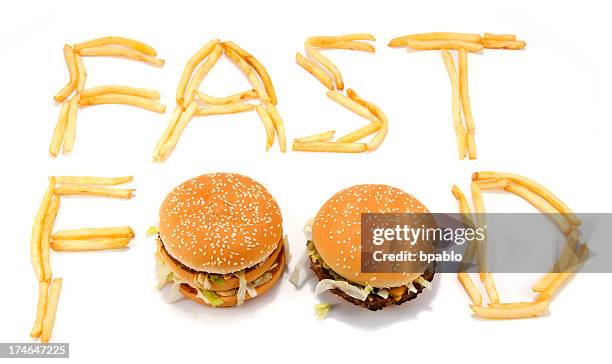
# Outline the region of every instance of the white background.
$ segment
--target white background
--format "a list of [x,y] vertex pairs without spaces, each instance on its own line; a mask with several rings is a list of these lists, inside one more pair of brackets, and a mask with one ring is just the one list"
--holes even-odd
[[[169,306],[154,288],[154,243],[143,234],[157,219],[157,208],[168,190],[191,176],[213,171],[238,171],[263,183],[276,198],[283,212],[295,263],[305,244],[301,227],[334,192],[357,183],[386,183],[411,192],[435,213],[457,211],[449,188],[456,183],[467,193],[472,171],[488,169],[519,173],[539,181],[580,212],[609,212],[611,121],[603,102],[610,99],[609,12],[588,2],[555,2],[554,6],[533,1],[491,2],[399,2],[281,1],[183,2],[29,2],[4,3],[0,12],[0,98],[2,105],[0,152],[2,160],[2,225],[0,342],[26,341],[34,317],[37,289],[28,254],[31,224],[49,175],[134,175],[138,195],[132,201],[64,198],[55,229],[130,224],[138,234],[128,251],[84,254],[52,254],[54,275],[65,279],[52,340],[71,343],[71,358],[81,363],[150,358],[181,361],[232,362],[295,361],[299,362],[440,360],[510,362],[542,359],[567,361],[607,356],[605,326],[609,324],[610,275],[579,275],[551,305],[551,315],[539,319],[497,322],[473,319],[465,294],[452,274],[436,276],[434,288],[414,302],[372,313],[339,301],[325,321],[314,319],[312,283],[298,291],[284,278],[276,289],[238,309],[211,309],[185,301]],[[97,106],[80,111],[74,153],[51,160],[46,151],[59,110],[51,96],[68,81],[61,46],[105,35],[127,36],[153,44],[167,64],[162,69],[122,59],[86,59],[87,87],[111,83],[160,89],[163,102],[172,110],[176,84],[186,60],[207,40],[217,37],[236,42],[259,58],[273,78],[289,139],[331,129],[341,134],[363,125],[364,121],[325,98],[325,89],[295,64],[294,55],[308,35],[371,32],[378,38],[376,55],[346,51],[325,51],[343,72],[345,83],[382,108],[390,118],[390,134],[377,152],[359,155],[320,154],[265,152],[265,133],[256,113],[194,119],[166,164],[151,163],[152,149],[170,117],[124,106]],[[478,161],[457,161],[450,109],[450,85],[439,51],[413,52],[385,47],[393,36],[427,31],[512,32],[529,43],[524,51],[492,51],[469,55],[470,92],[477,131]],[[202,90],[220,96],[248,88],[246,80],[224,59],[203,82]],[[534,276],[496,276],[503,300],[527,300]],[[486,195],[488,211],[509,212],[534,211],[523,200],[502,194]],[[330,295],[323,295],[321,301],[338,302]]]

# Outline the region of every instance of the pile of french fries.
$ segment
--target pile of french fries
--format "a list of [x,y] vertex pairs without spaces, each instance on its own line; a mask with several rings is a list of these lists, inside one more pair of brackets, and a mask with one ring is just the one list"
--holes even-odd
[[[337,103],[369,121],[368,124],[333,141],[335,131],[329,131],[295,139],[291,148],[295,151],[356,153],[376,150],[385,138],[388,128],[388,119],[381,109],[372,103],[361,98],[355,91],[350,88],[346,90],[346,95],[342,93],[345,86],[341,73],[335,64],[321,53],[319,49],[342,49],[362,51],[374,53],[376,48],[367,41],[376,41],[372,34],[349,34],[336,36],[316,36],[307,38],[304,47],[307,57],[296,52],[296,62],[324,85],[328,89],[327,96]],[[376,134],[368,143],[358,142],[372,134]]]
[[[467,155],[470,160],[476,159],[477,155],[475,140],[475,129],[468,89],[467,52],[477,52],[486,49],[502,49],[517,50],[525,48],[526,43],[519,39],[513,34],[498,34],[484,33],[483,35],[472,33],[438,32],[407,35],[395,38],[390,41],[389,47],[405,47],[417,50],[441,50],[443,59],[450,79],[452,90],[452,110],[453,124],[456,136],[459,159],[463,160]],[[458,67],[456,67],[449,50],[458,50]]]
[[[187,125],[194,116],[202,116],[237,113],[255,110],[261,119],[266,131],[266,151],[271,148],[277,134],[281,153],[286,151],[286,140],[284,124],[276,107],[277,103],[277,96],[270,77],[265,68],[256,58],[232,41],[222,42],[218,39],[213,39],[207,43],[190,58],[182,73],[176,92],[176,106],[171,116],[169,124],[158,142],[153,155],[153,160],[157,162],[164,161],[174,149]],[[219,59],[224,54],[236,65],[249,81],[252,89],[228,96],[217,98],[198,91],[203,80]],[[252,100],[256,100],[258,104],[247,103]]]
[[109,36],[75,44],[73,46],[65,45],[63,51],[69,74],[69,82],[53,97],[56,103],[62,104],[59,117],[55,127],[49,149],[49,154],[55,158],[59,153],[61,147],[63,154],[68,154],[73,150],[76,133],[76,120],[79,107],[104,104],[121,104],[134,106],[155,112],[164,113],[167,107],[159,102],[160,93],[155,90],[116,85],[102,86],[84,89],[87,74],[82,57],[103,56],[121,57],[151,64],[160,67],[164,65],[164,60],[156,58],[157,53],[154,48],[144,43],[131,39],[113,36]]
[[452,186],[452,193],[459,203],[459,209],[464,223],[472,223],[477,227],[483,228],[487,225],[484,216],[485,211],[481,191],[497,189],[507,191],[524,199],[540,211],[546,214],[566,236],[566,243],[559,258],[550,271],[542,276],[532,287],[533,292],[538,294],[533,302],[514,302],[502,303],[498,294],[492,274],[487,270],[486,257],[486,241],[469,245],[465,255],[469,262],[476,253],[480,279],[483,284],[489,300],[488,305],[483,305],[483,300],[481,294],[468,274],[462,268],[458,274],[458,279],[466,291],[472,302],[471,308],[476,316],[488,319],[510,319],[540,316],[547,312],[549,304],[559,291],[581,266],[588,257],[589,251],[587,244],[580,242],[579,226],[581,222],[567,205],[545,187],[525,177],[511,173],[487,171],[483,172],[475,172],[472,177],[471,189],[475,215],[472,215],[470,207],[464,195],[456,185]]
[[133,195],[134,189],[122,189],[109,187],[112,186],[132,182],[132,176],[110,178],[104,177],[74,176],[49,177],[48,186],[36,215],[32,229],[30,254],[34,270],[39,283],[37,308],[35,321],[30,334],[34,338],[39,338],[43,342],[49,341],[54,325],[57,306],[62,285],[62,278],[53,278],[50,260],[50,250],[59,251],[89,251],[125,248],[134,237],[134,231],[129,227],[94,228],[59,231],[53,234],[53,228],[59,208],[61,196],[78,195],[84,195],[130,199]]

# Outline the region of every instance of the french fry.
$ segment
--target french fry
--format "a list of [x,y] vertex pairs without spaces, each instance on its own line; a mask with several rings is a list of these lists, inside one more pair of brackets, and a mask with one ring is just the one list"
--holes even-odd
[[41,340],[43,343],[47,343],[51,336],[54,325],[59,297],[61,292],[62,284],[62,278],[57,278],[52,281],[51,286],[49,290],[49,297],[48,297],[46,309],[42,325]]
[[[453,195],[457,201],[459,205],[459,210],[463,224],[467,227],[474,225],[471,209],[464,195],[457,185],[453,185],[451,191]],[[461,272],[465,271],[467,264],[472,261],[473,257],[476,252],[478,243],[471,241],[467,242],[469,245],[464,255],[459,271]]]
[[418,50],[437,50],[444,49],[463,50],[471,52],[477,52],[483,49],[483,45],[479,42],[474,42],[458,40],[419,40],[412,38],[404,37],[394,42],[393,45],[389,44],[390,47],[406,47]]
[[578,230],[574,228],[568,235],[565,243],[558,260],[553,267],[552,272],[565,272],[572,267],[579,263],[577,253],[578,255],[580,244],[580,235]]
[[49,153],[52,157],[56,157],[59,153],[60,148],[64,138],[66,127],[68,120],[68,112],[70,107],[70,103],[63,103],[60,112],[59,117],[54,130],[49,149]]
[[214,48],[220,43],[220,39],[213,39],[202,46],[188,61],[182,72],[181,77],[178,84],[176,94],[176,101],[178,105],[181,105],[181,107],[186,107],[189,105],[184,105],[184,99],[186,90],[190,79],[193,73],[196,66],[211,53]]
[[221,98],[214,97],[203,93],[197,90],[196,94],[197,98],[203,102],[210,105],[223,105],[235,103],[247,100],[250,100],[258,98],[257,92],[253,89],[245,91]]
[[321,41],[314,39],[312,39],[308,42],[312,45],[320,48],[333,49],[341,49],[358,51],[362,51],[370,53],[375,53],[375,48],[372,44],[356,41],[343,41],[333,42]]
[[235,52],[251,66],[258,74],[260,79],[263,83],[265,89],[269,100],[263,100],[269,102],[276,106],[277,102],[277,96],[270,77],[266,69],[256,58],[233,42],[229,41],[224,43],[224,46],[231,49]]
[[298,52],[296,54],[296,63],[302,67],[305,70],[312,75],[327,88],[330,90],[334,89],[333,81],[331,77],[320,68],[303,56]]
[[509,182],[504,188],[505,190],[522,198],[528,202],[537,209],[543,213],[556,224],[561,231],[566,235],[569,235],[574,228],[563,215],[559,214],[555,207],[535,192],[515,182]]
[[335,91],[328,91],[327,94],[328,97],[340,105],[343,106],[349,110],[366,119],[376,123],[380,123],[374,114],[366,107],[360,104],[349,97]]
[[63,154],[69,154],[73,150],[76,134],[76,123],[78,108],[79,99],[79,95],[77,94],[70,99],[66,127],[64,137],[62,150]]
[[359,153],[367,151],[367,144],[363,143],[352,143],[322,142],[302,142],[294,141],[292,149],[294,151],[321,152],[353,153]]
[[195,115],[198,109],[198,105],[194,102],[195,103],[190,104],[184,112],[180,113],[180,116],[167,140],[160,147],[157,160],[160,161],[165,160],[174,149],[176,146],[180,137],[191,120]]
[[87,76],[87,74],[86,69],[81,56],[77,54],[75,54],[75,58],[77,67],[77,75],[76,88],[76,92],[81,92],[84,88],[85,83]]
[[293,139],[297,142],[306,143],[313,142],[330,141],[333,137],[335,133],[335,131],[331,130],[333,131],[328,131],[311,135],[304,137]]
[[41,260],[43,271],[43,276],[45,281],[50,281],[52,276],[52,271],[49,258],[49,253],[51,236],[56,217],[58,212],[60,201],[59,196],[54,196],[45,215],[45,216],[41,233]]
[[97,46],[99,47],[84,48],[78,51],[77,53],[84,57],[119,57],[142,62],[150,64],[154,66],[161,67],[164,65],[165,61],[149,55],[127,48],[123,48],[108,46]]
[[512,34],[498,34],[486,33],[486,31],[483,35],[483,39],[493,40],[506,41],[513,41],[517,40],[516,35]]
[[378,123],[370,123],[356,130],[342,136],[336,140],[336,142],[343,143],[352,143],[360,140],[368,136],[377,132],[382,126]]
[[54,251],[64,251],[68,252],[83,251],[96,251],[118,249],[126,248],[132,239],[130,238],[106,238],[102,239],[87,239],[71,240],[53,239],[51,246]]
[[278,137],[279,143],[280,152],[285,153],[286,151],[286,134],[284,124],[280,115],[276,107],[273,103],[266,103],[266,107],[273,123],[274,124],[274,128]]
[[458,65],[459,73],[459,88],[460,90],[462,107],[467,131],[467,150],[469,159],[476,159],[477,154],[474,139],[475,129],[468,89],[467,53],[465,49],[459,49]]
[[36,276],[39,281],[44,280],[44,275],[41,257],[41,239],[44,220],[52,200],[55,190],[56,180],[53,176],[49,178],[47,189],[41,202],[33,223],[31,238],[31,260]]
[[495,179],[497,180],[483,181],[474,181],[481,190],[501,189],[505,189],[509,182],[507,179]]
[[130,226],[122,226],[120,227],[90,228],[67,230],[62,230],[57,232],[52,235],[52,240],[89,240],[102,239],[125,238],[133,238],[136,236]]
[[260,99],[264,102],[271,102],[270,96],[265,88],[265,85],[261,82],[263,82],[253,70],[247,61],[245,60],[226,43],[223,44],[225,53],[230,60],[238,67],[248,80],[251,85],[256,91]]
[[[485,229],[486,224],[484,203],[481,190],[476,183],[472,182],[471,187],[472,198],[474,206],[475,219],[475,223],[477,228]],[[486,275],[485,274],[487,271],[487,254],[486,247],[487,243],[486,236],[486,229],[484,239],[477,244],[478,260],[478,265],[480,276],[481,281],[485,282]]]
[[355,33],[353,34],[348,34],[333,36],[314,36],[307,38],[307,43],[315,45],[315,44],[328,43],[348,42],[355,41],[376,41],[375,37],[371,34],[367,33]]
[[317,62],[329,72],[334,78],[336,89],[340,90],[344,90],[344,85],[342,76],[340,72],[333,62],[323,55],[314,47],[307,42],[305,42],[304,47],[306,52],[308,56]]
[[203,108],[199,108],[196,114],[198,116],[204,116],[220,114],[228,114],[244,112],[248,111],[252,111],[256,106],[252,104],[239,102],[235,103],[222,105],[214,105],[207,107]]
[[61,103],[65,101],[75,89],[75,84],[69,81],[69,82],[64,85],[54,96],[54,101],[57,103]]
[[169,121],[168,125],[164,131],[157,144],[154,151],[153,156],[153,160],[157,162],[162,160],[161,150],[164,144],[166,143],[173,133],[183,112],[182,105],[177,105],[174,110]]
[[484,48],[493,49],[501,49],[518,50],[522,49],[526,47],[526,43],[524,41],[510,40],[494,40],[485,38],[482,41]]
[[558,273],[550,272],[548,272],[543,275],[532,287],[532,291],[535,292],[541,292],[545,290],[555,279]]
[[458,272],[457,275],[458,279],[474,305],[478,305],[478,306],[482,305],[482,297],[480,293],[468,273],[462,272]]
[[441,41],[453,41],[451,40],[477,43],[481,41],[481,37],[479,34],[469,33],[443,32],[432,32],[428,33],[413,34],[397,37],[391,40],[388,45],[390,47],[404,47],[408,45],[407,40],[430,41],[434,40]]
[[223,49],[221,45],[217,44],[213,49],[209,55],[199,66],[195,71],[187,87],[185,94],[184,105],[188,105],[192,103],[195,99],[196,92],[200,86],[204,78],[214,66],[223,53]]
[[275,132],[274,123],[271,117],[266,109],[263,105],[257,105],[256,111],[260,118],[265,128],[266,132],[266,152],[270,149],[274,142],[274,138]]
[[486,180],[504,178],[521,185],[531,190],[543,198],[558,210],[559,213],[564,214],[565,217],[573,226],[580,226],[580,221],[568,206],[550,191],[543,186],[527,178],[516,174],[501,172],[484,171],[482,172],[475,172],[472,176],[472,181],[482,180]]
[[588,257],[589,250],[587,245],[583,244],[580,249],[578,253],[578,262],[574,266],[570,267],[567,272],[557,273],[553,274],[553,278],[551,282],[541,291],[537,298],[537,301],[549,301],[553,299],[559,291],[575,274],[580,268],[584,262]]
[[40,281],[38,288],[38,297],[36,313],[35,321],[31,330],[30,335],[32,338],[36,338],[40,337],[42,330],[42,325],[47,305],[48,294],[49,286],[49,282],[45,281]]
[[109,85],[105,86],[101,86],[85,89],[80,92],[80,97],[83,99],[102,95],[107,94],[119,94],[143,97],[144,98],[155,100],[159,100],[161,96],[159,92],[155,90],[143,88],[135,88],[127,86],[115,85]]
[[382,143],[385,138],[388,131],[388,120],[385,114],[379,107],[372,103],[361,98],[354,90],[349,88],[347,90],[347,94],[350,99],[367,108],[372,114],[376,118],[376,122],[380,124],[380,128],[375,135],[368,144],[368,151],[372,151],[377,149]]
[[75,54],[72,47],[66,44],[63,49],[64,58],[69,72],[69,82],[59,91],[58,91],[54,97],[55,102],[59,103],[65,101],[75,88],[76,88],[77,84],[78,75]]
[[73,184],[96,185],[116,185],[128,183],[133,181],[133,176],[109,177],[80,176],[57,176],[57,184]]
[[143,42],[127,38],[115,36],[106,36],[108,37],[103,37],[84,42],[78,43],[74,45],[74,50],[79,51],[83,49],[88,48],[104,46],[121,46],[132,49],[150,56],[156,56],[157,54],[156,50],[151,46]]
[[58,195],[87,196],[94,196],[114,198],[127,199],[131,199],[133,196],[134,189],[118,189],[103,187],[98,187],[82,185],[63,185],[55,189],[55,193]]
[[511,308],[523,308],[528,307],[533,305],[533,302],[507,302],[505,303],[489,303],[489,307],[506,309]]
[[492,275],[489,271],[485,275],[484,283],[485,289],[489,298],[489,302],[493,304],[501,303],[500,302],[500,300],[499,295]]
[[465,158],[467,145],[467,131],[462,121],[461,100],[459,85],[459,80],[458,73],[451,55],[447,50],[442,50],[442,56],[451,82],[452,92],[452,104],[453,124],[456,136],[459,159],[462,160]]
[[165,113],[166,106],[156,101],[144,97],[122,94],[110,93],[84,98],[80,98],[79,105],[86,106],[108,104],[120,104],[138,107],[150,111],[160,113]]
[[547,312],[549,304],[548,300],[539,302],[534,302],[529,305],[527,305],[520,307],[484,307],[476,305],[471,305],[470,307],[474,312],[475,316],[487,319],[512,319],[536,317],[540,316]]

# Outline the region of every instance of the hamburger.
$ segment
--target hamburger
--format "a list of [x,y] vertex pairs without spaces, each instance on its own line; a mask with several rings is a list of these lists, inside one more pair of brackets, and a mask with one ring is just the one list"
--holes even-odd
[[[400,305],[415,298],[426,288],[431,288],[431,283],[434,277],[434,267],[417,262],[402,264],[403,270],[398,272],[365,273],[361,271],[361,213],[392,213],[429,214],[427,208],[413,196],[399,189],[385,185],[375,184],[353,186],[338,192],[324,204],[313,219],[306,224],[305,231],[310,268],[319,280],[315,294],[328,291],[356,305],[375,311],[391,305]],[[410,249],[430,251],[431,247],[421,240]]]
[[156,257],[161,287],[171,283],[171,291],[176,296],[183,296],[198,303],[215,307],[228,307],[239,306],[247,301],[263,294],[272,288],[282,275],[285,266],[286,240],[283,236],[282,217],[278,204],[264,186],[248,177],[231,173],[212,173],[193,178],[174,188],[167,196],[160,207]]

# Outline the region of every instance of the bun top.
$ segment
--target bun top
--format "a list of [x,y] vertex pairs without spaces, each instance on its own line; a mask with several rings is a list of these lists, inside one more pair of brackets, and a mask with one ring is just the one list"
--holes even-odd
[[167,252],[174,258],[191,269],[210,273],[223,274],[239,271],[252,266],[262,261],[272,253],[281,239],[282,233],[282,218],[279,207],[273,197],[261,184],[246,176],[230,173],[212,173],[190,179],[172,190],[162,203],[159,214],[159,233]]
[[[378,273],[361,273],[361,213],[429,213],[426,207],[411,195],[399,189],[385,185],[371,184],[353,186],[338,192],[321,207],[314,220],[312,234],[314,244],[323,261],[335,272],[347,280],[365,286],[369,285],[378,288],[386,288],[402,286],[411,282],[423,273],[425,269],[420,262],[413,264],[405,262],[403,266],[410,265],[410,272]],[[429,247],[417,243],[414,248],[428,251]]]

